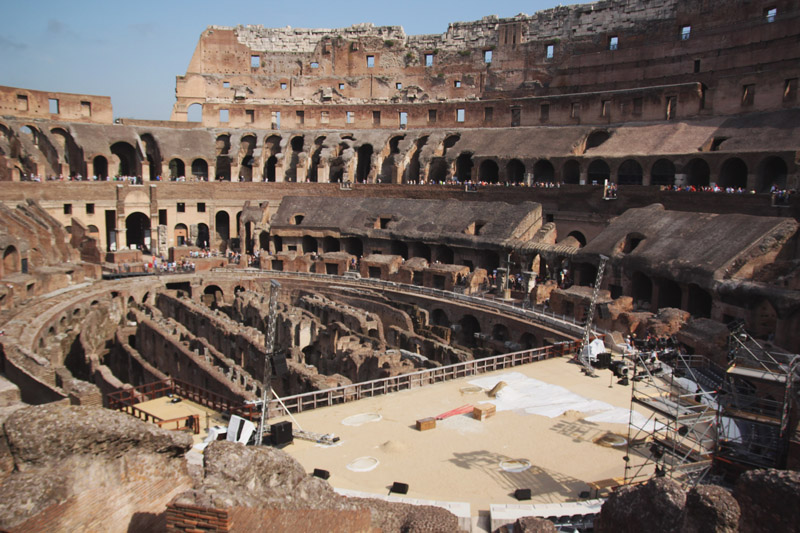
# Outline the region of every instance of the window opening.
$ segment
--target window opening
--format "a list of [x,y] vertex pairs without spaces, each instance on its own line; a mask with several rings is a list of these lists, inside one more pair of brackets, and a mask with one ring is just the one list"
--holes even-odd
[[17,95],[17,110],[20,111],[27,111],[29,110],[29,106],[28,99],[27,95]]
[[177,208],[177,212],[181,213],[185,212],[185,203],[179,202],[177,205],[176,210]]
[[747,84],[743,86],[742,93],[742,97],[741,106],[748,106],[753,105],[754,101],[755,84]]
[[769,7],[764,10],[764,15],[767,23],[772,23],[775,21],[777,14],[777,8],[775,7]]
[[465,109],[461,108],[456,110],[456,120],[461,123],[464,122],[465,118]]
[[93,215],[95,212],[95,204],[93,203],[87,203],[85,209],[87,215]]
[[493,51],[491,50],[485,50],[484,53],[484,62],[488,64],[492,63],[493,55]]
[[681,31],[681,40],[689,40],[691,33],[691,26],[689,25],[685,25],[687,26],[682,26]]
[[540,105],[540,120],[544,122],[548,121],[549,119],[550,104],[546,103]]
[[425,53],[424,56],[425,66],[428,67],[432,67],[434,62],[433,59],[434,57],[432,53]]
[[373,55],[369,55],[366,57],[367,63],[367,67],[369,68],[373,68],[375,65],[375,58]]
[[372,114],[373,121],[373,125],[380,125],[381,123],[381,112],[379,111],[373,111]]
[[219,121],[225,123],[229,122],[229,110],[227,109],[220,109],[219,112]]
[[397,90],[401,90],[403,86],[401,82],[397,82],[396,84],[396,88]]
[[519,108],[512,108],[511,111],[511,126],[514,127],[519,126],[521,121],[521,109]]
[[461,86],[461,81],[459,80],[455,80],[454,83],[454,88],[460,88]]
[[57,99],[49,99],[49,113],[52,114],[58,114],[60,113],[59,104],[59,100]]
[[554,45],[550,44],[552,45],[547,45],[546,50],[546,59],[552,59],[554,56]]
[[86,117],[91,117],[92,113],[91,104],[91,102],[87,101],[81,101],[80,106],[81,104],[81,116]]
[[260,61],[261,59],[259,55],[251,55],[250,61],[251,67],[252,68],[259,68],[260,66]]
[[346,114],[346,123],[350,124],[354,122],[354,116],[355,116],[354,112],[350,111],[347,111]]
[[428,122],[431,123],[436,123],[437,121],[437,110],[435,109],[429,109],[428,112]]
[[223,81],[223,88],[230,88],[230,82],[228,81]]
[[484,110],[484,121],[487,122],[492,122],[493,120],[493,107],[485,107]]
[[609,50],[617,50],[618,48],[619,40],[617,36],[613,36],[609,38]]
[[254,110],[250,109],[246,109],[248,110],[245,110],[245,115],[248,123],[254,123]]

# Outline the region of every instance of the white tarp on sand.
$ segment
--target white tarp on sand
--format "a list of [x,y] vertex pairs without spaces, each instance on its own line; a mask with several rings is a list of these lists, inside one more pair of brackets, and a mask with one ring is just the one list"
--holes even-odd
[[[624,424],[629,424],[631,413],[629,409],[616,407],[605,402],[584,397],[574,393],[563,387],[536,380],[518,372],[510,372],[499,375],[485,377],[472,380],[468,383],[490,390],[500,381],[506,382],[506,386],[499,390],[495,399],[486,403],[493,403],[498,411],[515,411],[521,414],[533,414],[554,418],[568,411],[575,411],[594,415],[584,418],[588,421]],[[634,411],[633,425],[652,431],[653,422]]]

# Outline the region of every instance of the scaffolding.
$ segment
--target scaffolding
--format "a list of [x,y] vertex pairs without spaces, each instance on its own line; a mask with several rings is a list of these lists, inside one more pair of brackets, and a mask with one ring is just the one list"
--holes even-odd
[[[651,349],[637,350],[631,357],[633,364],[631,407],[625,469],[625,484],[643,482],[654,476],[670,478],[688,486],[700,483],[709,475],[717,437],[718,401],[722,370],[712,367],[707,358],[683,354],[675,342],[671,340]],[[648,415],[640,414],[633,408],[638,405],[645,407]]]
[[726,373],[726,391],[719,414],[720,435],[718,441],[717,457],[721,462],[746,467],[775,468],[785,468],[790,435],[789,423],[793,389],[800,359],[797,355],[773,352],[769,350],[745,331],[743,323],[736,322],[729,325],[728,356],[729,366]]

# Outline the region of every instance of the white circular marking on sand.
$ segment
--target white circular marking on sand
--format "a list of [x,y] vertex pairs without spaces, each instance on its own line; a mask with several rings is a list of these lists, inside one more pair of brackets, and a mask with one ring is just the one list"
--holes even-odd
[[364,424],[372,422],[376,422],[382,420],[382,415],[375,413],[360,413],[362,414],[353,415],[344,419],[341,423],[347,426],[360,426]]
[[370,471],[374,469],[378,466],[379,462],[376,458],[368,456],[364,456],[356,459],[350,463],[346,467],[347,469],[356,472],[366,472]]
[[531,467],[530,461],[523,459],[517,459],[513,460],[502,461],[500,464],[500,468],[505,471],[514,473],[523,472]]

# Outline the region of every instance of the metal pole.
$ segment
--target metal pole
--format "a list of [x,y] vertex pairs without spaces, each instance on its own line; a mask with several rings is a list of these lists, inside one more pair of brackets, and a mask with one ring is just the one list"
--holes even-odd
[[267,332],[265,340],[265,348],[264,367],[262,385],[262,407],[260,421],[257,431],[256,442],[257,445],[262,445],[264,431],[268,417],[269,404],[271,401],[271,357],[274,349],[277,312],[277,294],[280,288],[280,284],[275,280],[271,280],[270,285],[270,290]]

